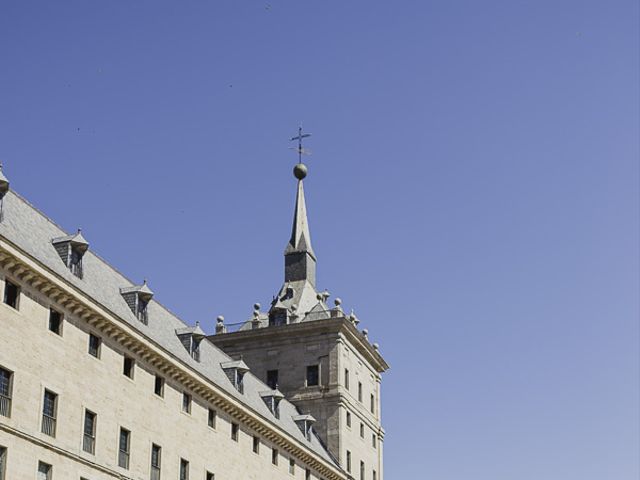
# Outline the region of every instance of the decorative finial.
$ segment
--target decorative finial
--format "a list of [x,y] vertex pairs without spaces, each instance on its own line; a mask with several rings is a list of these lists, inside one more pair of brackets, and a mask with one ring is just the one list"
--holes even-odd
[[255,311],[259,311],[261,307],[260,303],[255,303],[253,307]]
[[[302,163],[301,159],[303,154],[305,155],[309,155],[312,153],[309,151],[304,149],[302,145],[302,140],[313,135],[310,133],[302,133],[302,126],[299,126],[298,132],[297,136],[291,138],[290,141],[298,140],[298,145],[297,149],[293,148],[297,151],[299,158],[299,164],[303,164]],[[306,174],[306,166],[305,168],[305,176]],[[296,174],[296,178],[300,178]]]
[[336,307],[338,307],[342,304],[342,300],[338,297],[336,299],[335,297],[334,303]]
[[220,315],[216,318],[217,323],[222,324],[224,323],[224,316]]

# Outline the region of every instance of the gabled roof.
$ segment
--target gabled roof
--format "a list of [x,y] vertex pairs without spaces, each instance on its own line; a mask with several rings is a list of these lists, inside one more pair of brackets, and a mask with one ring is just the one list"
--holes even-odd
[[70,235],[66,235],[54,238],[50,241],[54,244],[70,242],[73,245],[84,249],[88,248],[89,244],[83,236],[81,230],[82,229],[78,229],[77,233]]
[[9,191],[5,198],[4,220],[0,224],[0,238],[7,241],[63,280],[101,305],[151,342],[182,363],[205,377],[211,382],[251,410],[265,421],[284,431],[330,464],[338,466],[315,436],[309,442],[300,431],[292,417],[299,413],[294,405],[285,400],[280,403],[280,419],[274,418],[260,395],[268,386],[250,373],[246,374],[244,380],[244,394],[239,393],[230,383],[220,364],[235,361],[205,338],[200,345],[200,362],[195,361],[183,346],[175,331],[195,328],[185,323],[155,300],[150,301],[148,307],[149,319],[148,326],[138,320],[123,300],[120,291],[123,286],[135,284],[90,250],[85,253],[83,259],[84,275],[82,279],[75,276],[61,261],[51,239],[66,239],[86,242],[81,236],[68,234],[13,191]]

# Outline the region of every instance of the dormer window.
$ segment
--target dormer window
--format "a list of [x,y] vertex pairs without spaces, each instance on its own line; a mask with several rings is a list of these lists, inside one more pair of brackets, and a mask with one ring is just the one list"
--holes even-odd
[[79,278],[83,278],[83,257],[89,246],[88,242],[83,237],[80,228],[76,234],[63,237],[54,238],[52,242],[57,252],[64,263],[74,275]]
[[188,327],[176,330],[176,334],[184,347],[189,353],[190,356],[196,361],[200,362],[200,344],[202,340],[206,335],[199,326],[199,322],[196,322],[196,327]]
[[308,414],[306,415],[302,415],[294,416],[293,419],[296,424],[307,440],[311,440],[312,426],[316,421],[314,417]]
[[272,309],[269,315],[269,326],[278,326],[287,324],[287,311],[284,309],[277,308],[279,309]]
[[221,366],[225,373],[236,389],[242,394],[244,393],[244,376],[250,369],[243,360],[238,360],[222,363]]
[[264,402],[267,406],[272,414],[279,419],[280,417],[280,412],[279,407],[280,401],[285,397],[277,388],[269,391],[260,392],[260,395]]
[[149,289],[145,279],[143,285],[124,288],[119,289],[121,294],[127,303],[129,307],[138,320],[147,325],[148,323],[148,305],[154,293]]

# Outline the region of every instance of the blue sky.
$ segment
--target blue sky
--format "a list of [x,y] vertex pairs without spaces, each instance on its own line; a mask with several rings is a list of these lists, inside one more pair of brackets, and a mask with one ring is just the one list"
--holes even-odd
[[0,6],[0,155],[13,188],[71,232],[80,225],[92,248],[136,282],[147,277],[157,299],[192,324],[197,320],[210,332],[219,313],[231,322],[247,319],[256,300],[266,306],[282,282],[284,247],[289,235],[295,190],[291,169],[296,160],[288,141],[301,121],[312,134],[306,190],[313,244],[319,260],[317,282],[355,311],[392,366],[383,381],[383,421],[386,429],[385,472],[388,479],[479,480],[636,480],[639,474],[639,197],[639,13],[636,1],[439,1],[369,2],[359,1],[84,1],[55,2],[5,1]]

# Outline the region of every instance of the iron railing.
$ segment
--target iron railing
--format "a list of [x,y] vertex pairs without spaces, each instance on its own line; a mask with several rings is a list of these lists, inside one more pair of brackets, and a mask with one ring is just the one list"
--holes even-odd
[[84,434],[83,439],[83,450],[88,453],[93,454],[95,453],[95,439],[92,435]]
[[11,409],[11,397],[1,394],[0,395],[0,414],[1,416],[10,417]]
[[158,466],[154,466],[152,465],[151,469],[151,473],[150,480],[160,480],[160,467]]
[[118,465],[123,468],[128,469],[129,467],[129,452],[121,450],[119,450],[118,461]]
[[56,427],[56,419],[46,414],[43,414],[42,423],[42,432],[50,436],[55,437]]

